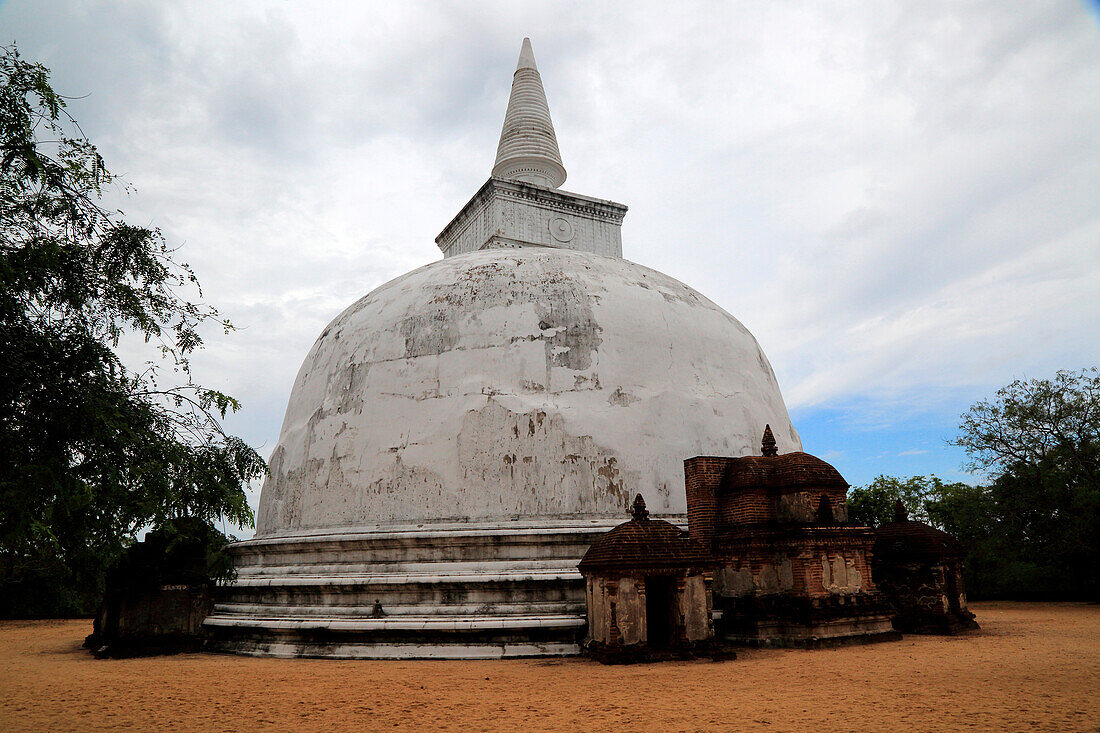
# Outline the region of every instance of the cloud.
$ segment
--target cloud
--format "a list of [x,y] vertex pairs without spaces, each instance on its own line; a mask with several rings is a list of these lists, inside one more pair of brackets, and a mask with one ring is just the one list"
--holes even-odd
[[0,6],[0,24],[26,55],[51,67],[56,88],[78,96],[69,107],[138,194],[115,202],[136,221],[160,226],[200,275],[208,298],[242,328],[228,338],[213,334],[195,367],[199,377],[243,398],[247,410],[229,423],[255,444],[273,448],[292,379],[314,338],[341,309],[382,282],[439,257],[433,238],[484,180],[491,166],[520,39],[532,35],[569,177],[565,189],[629,204],[623,247],[627,257],[681,278],[739,317],[760,340],[796,413],[834,405],[861,405],[848,419],[887,426],[921,413],[955,417],[961,404],[1023,373],[1041,374],[1094,362],[1100,335],[1100,97],[1100,30],[1085,4],[926,3],[717,5],[652,3],[521,6],[514,4],[282,4],[38,3],[28,0]]

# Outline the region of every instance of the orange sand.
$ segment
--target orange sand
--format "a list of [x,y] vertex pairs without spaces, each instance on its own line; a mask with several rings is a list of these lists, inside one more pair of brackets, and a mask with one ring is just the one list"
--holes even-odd
[[987,603],[973,605],[983,631],[957,638],[907,636],[904,641],[832,650],[750,650],[725,663],[692,662],[610,667],[579,659],[454,662],[417,661],[399,662],[260,659],[200,654],[99,662],[79,647],[90,621],[0,622],[0,731],[127,730],[549,730],[620,730],[915,731],[1002,730],[1097,731],[1100,724],[1100,605]]

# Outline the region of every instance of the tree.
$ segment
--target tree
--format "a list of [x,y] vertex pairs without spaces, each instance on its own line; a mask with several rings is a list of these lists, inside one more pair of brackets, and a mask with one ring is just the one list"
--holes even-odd
[[963,415],[959,436],[952,442],[965,450],[970,459],[970,468],[1000,474],[1021,470],[1025,465],[1037,470],[1071,471],[1077,479],[1095,484],[1100,476],[1100,370],[1094,367],[1077,372],[1061,370],[1051,379],[1017,380],[998,391],[994,400],[977,402]]
[[[24,60],[13,45],[0,52],[0,352],[3,374],[0,380],[0,615],[87,614],[98,600],[105,568],[144,527],[170,531],[182,517],[197,517],[210,526],[221,516],[240,528],[253,524],[243,488],[265,470],[261,456],[239,439],[224,432],[219,421],[240,405],[233,397],[193,382],[188,356],[203,345],[199,327],[211,323],[229,332],[233,326],[202,301],[198,281],[188,265],[178,262],[159,231],[126,223],[121,212],[110,212],[101,206],[103,187],[116,182],[99,153],[66,110],[66,99],[51,89],[47,68]],[[139,371],[127,367],[114,352],[126,332],[138,333],[160,353]]]
[[952,535],[966,547],[974,549],[989,539],[993,531],[993,520],[996,516],[997,508],[988,487],[960,483],[943,484],[925,504],[928,523]]
[[968,453],[971,468],[987,471],[992,478],[989,490],[997,536],[996,561],[1002,565],[1000,586],[1012,592],[1059,597],[1100,597],[1100,371],[1094,367],[1075,371],[1058,371],[1052,379],[1018,380],[998,391],[994,400],[976,403],[963,415],[959,436],[954,442]]
[[968,590],[974,598],[1100,598],[1100,372],[1093,368],[1058,372],[1053,379],[1018,380],[998,391],[993,400],[977,402],[962,417],[959,436],[952,442],[968,452],[970,469],[987,472],[989,485],[943,484],[939,479],[879,477],[867,487],[854,488],[849,496],[850,517],[876,526],[892,515],[893,502],[900,498],[912,509],[912,518],[931,523],[957,537],[970,552],[966,563]]
[[914,476],[905,479],[880,475],[865,487],[853,487],[848,494],[849,519],[854,522],[875,527],[894,520],[896,502],[900,499],[909,512],[910,520],[929,522],[931,508],[946,496],[972,487],[962,484],[946,484],[937,476]]

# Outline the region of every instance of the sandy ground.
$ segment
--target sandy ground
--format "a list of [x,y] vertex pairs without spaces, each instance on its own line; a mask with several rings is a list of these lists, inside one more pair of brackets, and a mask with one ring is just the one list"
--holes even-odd
[[990,603],[973,606],[983,631],[956,638],[906,636],[904,641],[832,650],[750,650],[727,662],[692,662],[610,667],[579,659],[454,662],[399,662],[260,659],[200,654],[100,662],[78,647],[91,626],[89,621],[0,622],[0,731],[185,730],[596,730],[925,731],[998,730],[1100,731],[1100,605]]

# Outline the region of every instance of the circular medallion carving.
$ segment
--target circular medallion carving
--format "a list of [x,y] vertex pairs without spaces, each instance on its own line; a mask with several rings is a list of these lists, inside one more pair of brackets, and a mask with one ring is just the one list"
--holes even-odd
[[549,230],[554,240],[564,243],[570,242],[574,236],[574,231],[572,225],[568,219],[561,217],[556,217],[549,220]]

